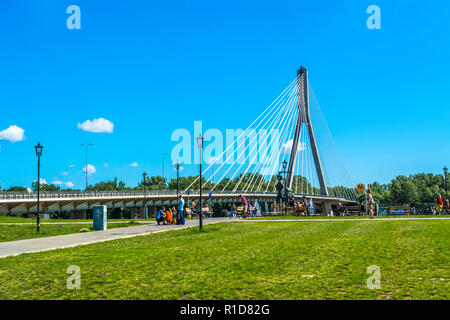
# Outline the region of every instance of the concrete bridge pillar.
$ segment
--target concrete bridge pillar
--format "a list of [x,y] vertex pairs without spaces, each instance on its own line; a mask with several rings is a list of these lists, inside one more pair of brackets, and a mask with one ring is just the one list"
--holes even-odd
[[266,214],[270,211],[269,207],[270,208],[268,203],[266,200],[264,203],[264,213]]
[[332,209],[332,206],[331,208],[332,203],[328,201],[325,201],[323,204],[324,209],[325,213],[324,211],[325,215],[331,214],[330,213]]

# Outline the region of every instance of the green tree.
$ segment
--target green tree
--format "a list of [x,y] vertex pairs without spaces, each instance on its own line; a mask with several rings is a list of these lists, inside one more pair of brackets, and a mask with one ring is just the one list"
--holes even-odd
[[[193,183],[194,184],[190,187],[194,190],[198,190],[200,187],[200,182],[198,178],[198,176],[190,176],[186,177],[179,177],[179,190],[184,190],[188,188],[191,183]],[[209,190],[215,185],[211,182],[206,182],[207,180],[203,175],[202,177],[202,188],[205,190]],[[177,180],[178,179],[175,178],[171,179],[168,186],[169,190],[176,190],[177,184]]]
[[[41,183],[40,186],[40,191],[43,192],[57,192],[61,191],[61,188],[58,186],[52,184],[48,185],[48,184]],[[36,182],[32,182],[32,189],[35,191],[37,191],[37,182],[35,181]]]
[[393,203],[415,203],[418,199],[418,195],[416,186],[408,177],[402,176],[398,176],[389,184],[390,194],[390,201]]
[[7,190],[5,191],[12,192],[27,192],[27,188],[25,187],[24,187],[15,186],[11,187]]
[[96,190],[100,192],[101,191],[124,191],[131,190],[134,188],[127,187],[125,183],[122,181],[117,181],[117,177],[113,180],[109,181],[103,181],[99,182],[94,185],[89,185],[87,189],[88,191],[92,191]]
[[215,190],[233,190],[235,186],[235,182],[233,181],[229,178],[223,178],[216,186]]
[[[146,186],[148,186],[148,189],[151,190],[167,190],[167,179],[162,177],[163,176],[150,176],[146,181]],[[142,185],[140,182],[139,186],[142,187]]]
[[389,202],[390,193],[389,190],[388,185],[377,183],[379,182],[374,182],[370,184],[370,189],[375,201],[379,203],[385,203]]

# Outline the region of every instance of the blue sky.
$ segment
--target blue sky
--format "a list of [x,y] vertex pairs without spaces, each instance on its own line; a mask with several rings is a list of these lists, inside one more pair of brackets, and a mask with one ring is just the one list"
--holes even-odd
[[[90,178],[91,183],[116,177],[130,185],[136,185],[144,170],[151,175],[161,174],[161,152],[170,152],[175,143],[169,139],[176,128],[193,129],[194,120],[202,120],[204,129],[246,128],[294,78],[299,65],[307,66],[312,85],[352,181],[367,183],[375,180],[386,182],[397,175],[421,172],[441,173],[450,158],[449,138],[450,102],[450,25],[448,19],[449,1],[376,0],[330,1],[274,1],[200,0],[178,1],[62,1],[18,0],[0,3],[0,132],[14,125],[24,129],[24,141],[0,140],[0,187],[29,186],[36,176],[36,159],[33,147],[39,140],[45,147],[42,159],[42,176],[48,181],[72,182],[76,188],[84,188],[84,151],[80,143],[93,143],[88,160],[97,170]],[[114,126],[113,133],[96,133],[80,130],[77,125],[98,118],[108,119]],[[81,30],[68,30],[66,8],[72,3],[81,7]],[[373,3],[381,8],[381,30],[368,30],[366,8]],[[166,159],[165,176],[173,177],[175,173]],[[182,174],[194,174],[198,169],[188,164]]]

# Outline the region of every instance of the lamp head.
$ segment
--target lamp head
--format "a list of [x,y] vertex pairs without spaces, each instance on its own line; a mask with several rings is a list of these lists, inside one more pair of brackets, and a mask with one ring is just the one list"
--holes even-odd
[[43,147],[38,141],[38,144],[34,147],[36,151],[36,154],[39,158],[42,154],[42,151]]
[[197,138],[195,138],[197,142],[198,147],[201,149],[203,148],[204,137],[200,134],[199,134]]

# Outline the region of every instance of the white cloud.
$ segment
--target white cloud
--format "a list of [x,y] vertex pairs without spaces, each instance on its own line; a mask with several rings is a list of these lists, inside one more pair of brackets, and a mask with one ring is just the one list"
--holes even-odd
[[[293,138],[282,145],[281,150],[282,153],[290,154],[292,149],[293,142]],[[298,145],[297,152],[301,151],[306,149],[306,145],[304,142],[300,142],[299,140]]]
[[68,188],[73,188],[74,186],[75,185],[71,182],[65,182],[64,185]]
[[131,167],[138,167],[139,163],[138,165],[138,162],[134,162],[129,165]]
[[77,127],[81,130],[89,132],[98,133],[112,133],[114,128],[114,124],[110,121],[106,119],[102,118],[97,118],[99,119],[87,120],[82,123],[78,123]]
[[52,180],[52,184],[57,185],[61,185],[64,183],[58,180],[54,180],[53,182]]
[[71,164],[67,167],[72,168],[77,166],[73,164]]
[[[46,184],[48,185],[47,181],[45,180],[47,179],[40,178],[40,183],[41,185]],[[37,182],[37,180],[34,180],[34,182]]]
[[[96,169],[95,166],[94,166],[90,164],[88,164],[87,167],[87,171],[88,175],[90,175],[94,173],[96,173]],[[84,167],[83,170],[83,172],[86,172],[86,167]]]
[[69,173],[65,171],[61,173],[62,176],[66,176],[70,174]]
[[24,140],[25,139],[24,134],[24,129],[21,128],[15,125],[13,125],[8,128],[2,131],[0,131],[0,140],[6,140],[12,142],[12,143]]
[[106,168],[108,168],[110,166],[106,163],[105,162],[103,166]]

